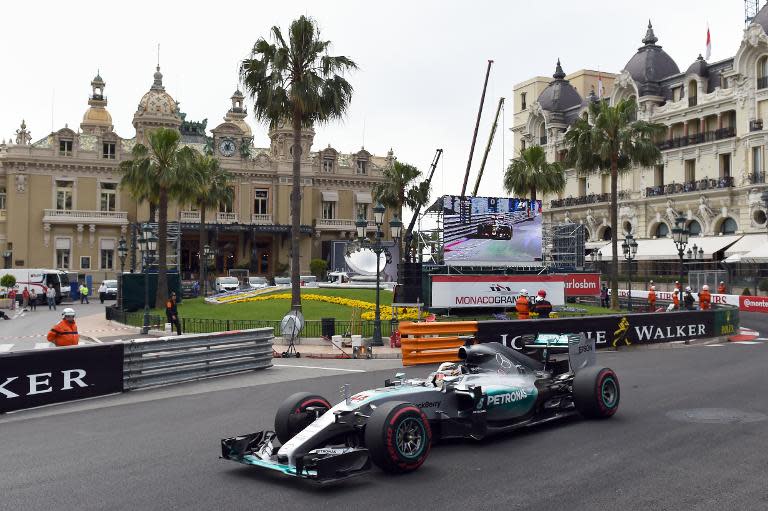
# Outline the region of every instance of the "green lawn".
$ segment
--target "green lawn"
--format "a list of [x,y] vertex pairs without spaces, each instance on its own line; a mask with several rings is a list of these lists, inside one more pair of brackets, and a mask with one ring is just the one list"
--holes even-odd
[[[225,304],[212,305],[204,302],[201,297],[196,299],[185,299],[179,306],[179,316],[189,318],[248,320],[280,320],[290,309],[290,300],[284,299],[245,303]],[[306,320],[318,320],[326,317],[341,320],[351,320],[353,308],[341,305],[305,300],[302,304],[302,311]],[[369,289],[303,288],[301,294],[317,294],[329,296],[337,296],[375,303],[375,290]],[[392,292],[381,290],[380,299],[382,305],[390,305],[392,300]],[[152,313],[164,316],[164,310],[157,309]],[[275,292],[277,293],[291,293],[288,289]]]

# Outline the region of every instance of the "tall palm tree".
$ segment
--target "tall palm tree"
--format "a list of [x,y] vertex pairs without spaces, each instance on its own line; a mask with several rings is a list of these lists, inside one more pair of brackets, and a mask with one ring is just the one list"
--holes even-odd
[[656,144],[656,140],[667,131],[665,125],[635,119],[636,105],[634,99],[625,99],[612,106],[605,100],[591,103],[589,107],[589,119],[579,118],[565,134],[565,141],[568,148],[567,162],[581,172],[610,169],[611,179],[611,200],[610,205],[612,260],[610,280],[612,292],[611,307],[618,310],[618,218],[618,201],[617,188],[619,171],[631,169],[633,165],[649,166],[660,160],[661,153]]
[[535,145],[521,151],[519,156],[513,159],[504,174],[504,186],[506,191],[517,196],[529,195],[531,208],[535,208],[538,192],[543,195],[562,192],[565,188],[566,182],[562,166],[557,162],[551,163],[546,161],[546,153],[541,146]]
[[[185,166],[189,170],[188,174],[194,177],[188,181],[194,184],[186,201],[196,204],[200,212],[199,245],[200,268],[207,264],[203,250],[204,246],[208,244],[206,222],[206,209],[211,208],[216,208],[221,204],[231,205],[235,196],[231,186],[234,177],[225,169],[221,167],[219,160],[211,155],[201,153],[195,150],[185,147],[181,152],[181,158]],[[202,290],[204,286],[203,271],[200,271],[199,282]]]
[[[402,216],[402,209],[404,205],[413,211],[418,207],[428,203],[430,192],[430,184],[427,180],[415,183],[422,176],[422,172],[412,165],[395,160],[392,166],[383,170],[383,182],[374,185],[373,192],[374,199],[385,207],[395,211]],[[400,240],[406,240],[411,236],[415,221],[414,217]],[[415,245],[411,245],[415,250]]]
[[240,73],[247,92],[254,100],[254,112],[256,119],[269,124],[270,128],[275,128],[285,120],[290,119],[293,133],[293,180],[291,197],[292,237],[291,281],[292,289],[292,309],[297,310],[301,309],[300,282],[300,223],[301,201],[300,178],[301,150],[301,129],[317,123],[323,124],[344,117],[352,97],[353,87],[342,76],[345,72],[356,69],[356,64],[350,58],[343,56],[331,56],[327,54],[331,43],[320,38],[320,31],[314,20],[303,15],[290,24],[287,42],[279,27],[275,26],[270,29],[274,45],[263,38],[258,39],[253,47],[251,55],[241,63]]
[[155,307],[162,307],[167,297],[167,223],[169,199],[179,196],[179,189],[184,186],[185,178],[183,169],[178,160],[179,145],[181,137],[176,129],[159,128],[148,133],[148,145],[136,144],[132,151],[132,158],[121,163],[120,167],[124,174],[121,180],[121,187],[125,187],[136,200],[149,197],[157,199],[158,225],[158,282],[155,300]]

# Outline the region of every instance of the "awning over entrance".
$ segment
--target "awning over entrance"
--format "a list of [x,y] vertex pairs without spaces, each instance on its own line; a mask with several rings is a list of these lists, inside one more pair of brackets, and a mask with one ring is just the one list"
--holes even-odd
[[[737,254],[731,257],[740,256],[740,261],[732,261],[730,256],[726,261],[729,262],[756,263],[768,263],[768,238],[762,244],[745,254]],[[764,235],[760,237],[766,238]]]
[[338,192],[336,191],[322,191],[322,201],[327,202],[338,202]]
[[725,254],[726,258],[725,263],[736,263],[743,259],[746,254],[768,243],[768,236],[765,234],[751,234],[743,236],[743,237],[733,245],[726,250]]
[[[677,260],[679,257],[677,249],[672,238],[664,238],[660,239],[640,239],[636,240],[638,244],[637,257],[634,259],[638,261],[649,260]],[[698,247],[703,249],[703,259],[712,259],[714,254],[736,243],[743,236],[739,235],[728,236],[690,237],[686,250],[693,247],[694,243]],[[602,255],[602,261],[610,260],[612,256],[611,245],[609,244],[599,250]],[[621,251],[621,244],[623,240],[619,238],[619,259],[623,258]]]
[[371,204],[372,202],[372,196],[370,192],[357,192],[356,195],[356,203],[361,204]]
[[[596,250],[601,248],[611,243],[607,241],[598,241],[596,242],[586,242],[585,245],[585,249],[588,250]],[[619,240],[619,243],[621,243],[621,240]]]

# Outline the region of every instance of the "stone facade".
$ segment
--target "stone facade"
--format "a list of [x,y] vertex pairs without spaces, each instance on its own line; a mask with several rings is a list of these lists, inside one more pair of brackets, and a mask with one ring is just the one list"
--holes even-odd
[[[234,199],[232,207],[205,212],[210,243],[218,249],[217,269],[220,273],[234,267],[249,268],[252,274],[272,275],[285,269],[290,260],[290,223],[289,206],[292,183],[291,131],[288,125],[269,131],[270,147],[258,147],[254,144],[242,93],[236,90],[222,122],[207,133],[207,121],[188,122],[175,101],[165,90],[159,66],[150,89],[141,99],[133,119],[135,137],[127,139],[115,134],[103,91],[106,83],[98,74],[91,83],[92,94],[79,131],[65,127],[35,142],[24,121],[11,139],[0,143],[0,267],[60,268],[101,278],[112,278],[121,267],[116,248],[121,236],[131,245],[136,223],[149,220],[149,204],[138,204],[119,185],[121,174],[118,164],[130,158],[134,144],[145,141],[147,131],[163,126],[180,130],[183,144],[217,155],[223,167],[234,175]],[[383,158],[362,150],[346,154],[329,147],[313,152],[314,129],[302,132],[302,206],[301,273],[308,273],[311,258],[328,258],[330,241],[354,238],[357,214],[365,215],[373,231],[371,199],[373,185],[383,181],[382,171],[395,160],[391,150]],[[182,239],[168,247],[174,262],[178,262],[185,277],[194,276],[198,270],[200,213],[190,204],[170,204],[168,216],[170,222],[177,222]],[[137,266],[129,254],[124,269]]]

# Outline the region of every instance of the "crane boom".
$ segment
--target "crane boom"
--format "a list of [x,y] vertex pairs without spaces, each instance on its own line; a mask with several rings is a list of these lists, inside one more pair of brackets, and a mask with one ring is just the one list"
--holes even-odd
[[[408,227],[405,233],[404,237],[406,241],[405,248],[405,255],[408,260],[410,260],[411,249],[412,245],[412,232],[421,209],[422,205],[421,204],[416,207]],[[443,152],[443,149],[437,148],[433,161],[430,166],[430,171],[426,182],[430,185],[439,160]]]
[[486,164],[487,158],[493,142],[497,128],[500,114],[505,99],[504,97],[500,97],[495,117],[484,154],[480,168],[476,180],[473,191],[472,196],[476,196],[478,192],[479,187],[483,174],[484,168]]
[[465,197],[473,154],[477,137],[485,96],[487,88],[488,80],[493,60],[488,60],[488,64],[479,108],[471,146],[466,170],[463,182],[461,197]]

